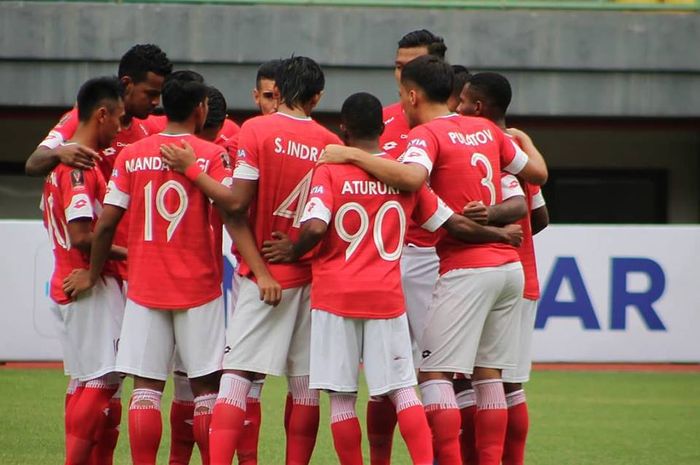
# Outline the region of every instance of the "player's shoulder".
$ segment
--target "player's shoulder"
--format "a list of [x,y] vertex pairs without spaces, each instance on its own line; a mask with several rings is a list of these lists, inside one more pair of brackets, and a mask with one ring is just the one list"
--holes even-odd
[[382,112],[383,119],[385,124],[389,124],[395,121],[391,118],[395,118],[398,116],[403,115],[403,111],[400,102],[396,102],[394,103],[383,107]]
[[56,129],[60,129],[73,123],[77,124],[78,118],[78,112],[77,107],[73,107],[68,111],[63,114],[55,126]]
[[141,130],[147,135],[151,135],[156,134],[164,130],[167,125],[167,117],[164,115],[155,115],[151,114],[145,119],[135,119]]
[[226,151],[226,149],[220,145],[213,142],[202,139],[192,135],[186,137],[187,142],[194,148],[196,153],[198,157],[211,157],[219,154]]
[[272,120],[270,119],[274,114],[269,114],[267,115],[260,115],[254,116],[244,121],[240,128],[242,130],[246,130],[255,129],[263,127],[263,128],[270,124]]
[[223,126],[220,132],[220,135],[225,138],[228,139],[232,137],[240,131],[240,126],[232,120],[227,117],[224,120]]

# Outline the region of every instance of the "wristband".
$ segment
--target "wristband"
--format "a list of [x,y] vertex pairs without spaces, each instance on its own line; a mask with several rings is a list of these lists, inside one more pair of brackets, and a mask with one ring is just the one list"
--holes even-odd
[[203,172],[201,168],[195,163],[187,168],[184,173],[184,174],[187,178],[193,182],[194,182],[199,175]]

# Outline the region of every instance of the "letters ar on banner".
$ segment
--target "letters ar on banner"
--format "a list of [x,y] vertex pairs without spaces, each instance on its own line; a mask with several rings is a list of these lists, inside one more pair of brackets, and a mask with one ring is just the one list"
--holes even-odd
[[[700,362],[700,347],[696,337],[700,332],[700,296],[695,269],[700,260],[700,226],[558,226],[548,228],[535,238],[542,295],[539,305],[534,338],[534,361],[546,362]],[[3,260],[0,270],[0,289],[4,298],[0,311],[0,361],[25,360],[61,360],[61,351],[55,333],[47,292],[52,268],[52,253],[43,225],[37,221],[0,221],[0,250]],[[224,293],[229,301],[235,260],[228,252],[224,259]]]

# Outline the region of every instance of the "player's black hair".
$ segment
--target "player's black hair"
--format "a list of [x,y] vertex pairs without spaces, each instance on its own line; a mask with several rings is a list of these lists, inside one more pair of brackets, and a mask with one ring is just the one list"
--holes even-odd
[[275,81],[280,93],[280,103],[283,103],[292,108],[303,105],[311,101],[313,97],[323,91],[325,84],[325,79],[324,74],[320,67],[315,61],[310,58],[301,56],[293,57],[283,60],[279,67],[275,76]]
[[215,128],[219,128],[223,123],[226,117],[227,103],[222,93],[214,87],[208,87],[208,110],[207,118],[204,124],[204,129]]
[[344,102],[341,109],[341,120],[350,136],[357,139],[366,140],[373,140],[377,138],[382,134],[384,127],[381,102],[373,95],[365,92],[361,92],[350,95]]
[[205,83],[204,77],[199,73],[195,71],[191,70],[178,70],[173,72],[167,76],[166,80],[176,79],[187,82],[192,82]]
[[278,70],[282,63],[282,59],[274,59],[264,63],[260,65],[257,71],[256,78],[256,87],[259,87],[261,79],[275,80]]
[[478,98],[502,114],[505,115],[512,98],[512,90],[509,82],[507,78],[499,73],[488,72],[474,74],[469,81],[469,91]]
[[425,92],[426,96],[433,102],[442,103],[446,102],[452,93],[453,89],[454,75],[452,67],[446,62],[439,57],[428,55],[423,55],[409,62],[402,68],[401,79],[402,84],[411,83],[416,85]]
[[163,86],[162,95],[162,103],[168,120],[175,122],[182,122],[188,119],[192,114],[196,107],[207,98],[208,87],[202,83],[194,81],[188,81],[177,79],[168,79]]
[[404,48],[427,47],[428,54],[439,57],[444,59],[447,48],[442,37],[436,35],[425,29],[421,29],[410,32],[403,36],[398,43],[398,48]]
[[116,105],[121,98],[120,86],[119,81],[116,77],[97,77],[86,81],[80,88],[77,97],[78,118],[80,122],[84,122],[88,121],[96,109],[103,104]]
[[165,53],[157,45],[151,44],[137,44],[128,50],[121,58],[118,71],[118,78],[128,76],[136,83],[145,81],[148,71],[163,77],[168,76],[172,71],[172,64]]
[[452,69],[454,73],[453,89],[452,96],[458,98],[465,85],[470,79],[472,75],[467,68],[461,65],[452,65]]

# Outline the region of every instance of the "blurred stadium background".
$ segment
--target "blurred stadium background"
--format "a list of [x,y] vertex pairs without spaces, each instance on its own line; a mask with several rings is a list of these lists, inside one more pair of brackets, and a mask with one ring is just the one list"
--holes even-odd
[[[37,207],[43,180],[24,177],[24,161],[73,100],[80,84],[91,76],[115,74],[119,58],[133,43],[158,43],[178,67],[198,70],[227,97],[230,115],[239,123],[256,111],[250,96],[257,66],[265,60],[297,54],[313,57],[324,67],[328,85],[315,117],[334,130],[343,98],[359,90],[371,91],[387,105],[398,98],[392,71],[397,40],[408,31],[424,27],[446,38],[448,62],[465,65],[470,71],[498,71],[509,78],[515,91],[508,124],[528,131],[547,159],[551,177],[545,189],[552,225],[536,241],[543,295],[535,336],[535,360],[553,362],[683,362],[693,375],[557,375],[537,373],[532,384],[534,416],[531,454],[536,464],[700,464],[700,376],[695,368],[700,361],[700,296],[696,270],[700,257],[700,1],[694,0],[181,0],[125,2],[0,2],[0,202],[0,290],[4,296],[0,312],[0,361],[60,359],[47,310],[45,284],[50,272],[50,250]],[[18,440],[2,432],[0,463],[49,463],[60,460],[60,401],[62,382],[59,375],[0,370],[0,400],[17,415],[33,402],[33,396],[15,403],[7,400],[50,386],[55,403],[49,424],[57,436],[45,454],[11,454]],[[332,448],[314,463],[333,463]],[[11,428],[31,434],[33,422]],[[622,401],[621,423],[611,415]],[[614,442],[609,437],[625,430]]]

